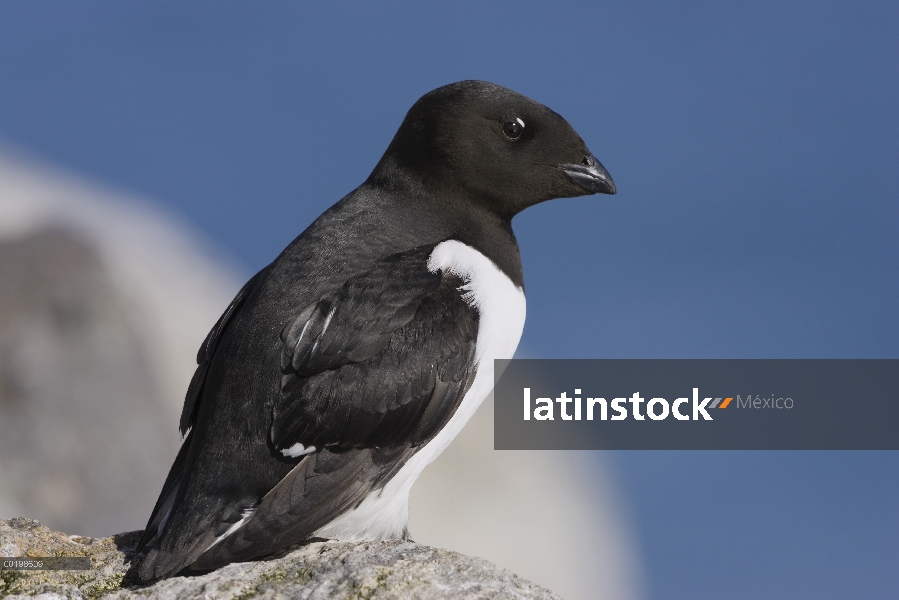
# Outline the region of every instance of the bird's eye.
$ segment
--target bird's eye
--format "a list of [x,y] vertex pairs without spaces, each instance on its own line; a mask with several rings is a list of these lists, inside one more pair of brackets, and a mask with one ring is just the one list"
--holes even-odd
[[524,122],[520,118],[516,118],[515,121],[505,122],[502,126],[503,131],[506,136],[511,139],[518,139],[522,134],[524,127]]

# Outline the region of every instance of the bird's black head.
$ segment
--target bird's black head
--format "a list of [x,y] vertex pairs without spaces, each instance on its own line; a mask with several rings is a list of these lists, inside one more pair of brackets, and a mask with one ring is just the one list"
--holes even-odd
[[385,185],[422,183],[422,189],[439,190],[445,194],[473,199],[507,219],[528,207],[548,199],[600,193],[614,194],[616,189],[611,177],[567,121],[554,111],[512,90],[488,82],[464,81],[439,88],[425,95],[412,106],[385,154],[369,178],[370,183]]

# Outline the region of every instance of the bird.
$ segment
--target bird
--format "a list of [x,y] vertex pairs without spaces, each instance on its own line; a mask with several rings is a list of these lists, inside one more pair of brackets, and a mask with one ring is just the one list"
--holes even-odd
[[567,120],[547,107],[501,85],[471,79],[439,87],[416,100],[367,180],[328,209],[241,289],[201,345],[180,420],[182,443],[137,547],[140,580],[148,582],[179,575],[210,571],[230,563],[258,559],[311,539],[366,540],[408,539],[408,495],[416,478],[450,443],[493,388],[493,360],[513,357],[522,333],[526,309],[522,263],[511,220],[526,208],[551,199],[617,192],[612,178]]

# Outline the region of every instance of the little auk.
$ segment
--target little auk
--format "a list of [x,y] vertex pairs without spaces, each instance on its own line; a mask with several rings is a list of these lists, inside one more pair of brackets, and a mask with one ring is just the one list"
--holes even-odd
[[612,178],[565,119],[541,104],[497,84],[465,80],[428,92],[411,107],[389,146],[366,181],[326,211],[241,289],[201,345],[179,423],[183,441],[137,548],[145,556],[139,568],[140,580],[151,581],[262,557],[309,539],[378,540],[408,537],[408,495],[416,478],[451,442],[494,386],[494,360],[513,357],[526,320],[522,262],[510,221],[522,210],[549,199],[616,192]]

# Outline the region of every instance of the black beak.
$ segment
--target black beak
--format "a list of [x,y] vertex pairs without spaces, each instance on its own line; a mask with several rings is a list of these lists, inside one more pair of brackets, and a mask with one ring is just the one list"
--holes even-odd
[[616,194],[616,187],[609,173],[597,159],[591,154],[587,154],[583,159],[581,164],[563,164],[558,167],[563,171],[576,183],[591,193]]

